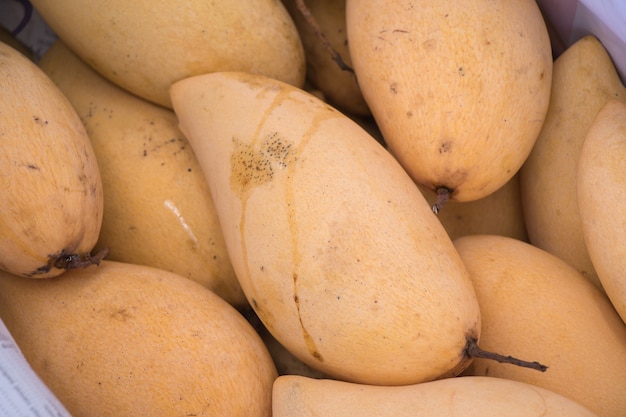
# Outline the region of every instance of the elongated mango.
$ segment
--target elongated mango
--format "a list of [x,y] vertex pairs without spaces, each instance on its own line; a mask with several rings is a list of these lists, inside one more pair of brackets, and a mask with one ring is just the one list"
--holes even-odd
[[576,182],[577,198],[584,241],[598,278],[607,295],[626,324],[626,103],[620,100],[612,99],[604,105],[592,123],[581,147]]
[[171,107],[167,90],[172,82],[189,76],[218,71],[248,71],[276,78],[298,86],[303,85],[305,73],[304,51],[295,25],[281,2],[274,0],[218,1],[188,0],[182,3],[165,0],[94,0],[87,4],[81,0],[65,0],[61,8],[56,0],[33,0],[32,4],[57,35],[78,55],[107,79],[141,97],[166,107]]
[[273,385],[273,417],[411,417],[418,416],[441,417],[483,417],[487,416],[510,417],[595,417],[594,413],[572,400],[548,390],[525,383],[500,378],[484,377],[459,377],[397,387],[364,385],[331,380],[321,380],[297,376],[279,376]]
[[533,149],[520,170],[521,201],[530,243],[555,255],[569,263],[600,288],[600,283],[586,246],[581,226],[576,187],[580,151],[587,133],[595,117],[605,103],[611,99],[618,99],[626,103],[626,89],[609,54],[600,41],[595,36],[586,36],[569,47],[554,63],[554,74],[550,103],[544,124]]
[[204,285],[237,307],[248,306],[236,278],[226,250],[219,223],[205,178],[187,140],[177,127],[177,119],[172,111],[135,96],[108,81],[76,56],[62,41],[57,41],[38,62],[40,66],[61,89],[71,102],[85,125],[98,160],[105,196],[102,226],[96,249],[110,247],[109,260],[153,266],[180,274]]
[[378,384],[406,384],[459,373],[471,361],[466,353],[467,343],[480,337],[480,314],[468,275],[446,232],[413,181],[391,155],[355,122],[309,93],[282,82],[258,75],[228,72],[191,77],[174,84],[170,90],[174,110],[208,180],[232,264],[246,297],[272,335],[299,359],[316,369],[340,379]]
[[515,351],[518,356],[535,358],[549,367],[545,374],[480,358],[475,359],[464,374],[481,375],[512,379],[548,389],[576,401],[603,417],[623,417],[626,404],[626,327],[605,295],[578,271],[555,255],[524,242],[504,236],[474,235],[457,238],[454,243],[470,273],[481,309],[483,330],[481,341],[482,348],[502,353]]
[[271,388],[277,373],[271,358],[261,339],[249,323],[228,303],[201,285],[177,274],[150,267],[104,260],[99,267],[69,271],[61,276],[45,280],[30,280],[0,272],[0,317],[16,340],[28,362],[74,417],[167,416],[248,416],[271,417]]
[[44,278],[60,275],[65,269],[99,263],[100,256],[91,257],[90,253],[95,245],[101,228],[103,211],[103,191],[98,164],[86,131],[77,113],[63,93],[36,64],[8,45],[0,42],[0,138],[2,145],[0,158],[0,269],[25,277]]
[[530,152],[541,129],[549,103],[553,62],[547,28],[535,0],[473,0],[460,2],[448,0],[346,0],[346,16],[351,58],[361,91],[391,151],[415,181],[441,197],[434,209],[439,210],[446,200],[469,201],[485,197],[505,184],[518,171]]

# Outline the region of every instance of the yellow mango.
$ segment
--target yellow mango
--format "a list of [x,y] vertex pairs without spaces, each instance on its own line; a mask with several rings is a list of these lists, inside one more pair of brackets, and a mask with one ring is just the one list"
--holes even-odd
[[107,79],[141,97],[167,107],[171,106],[167,89],[174,81],[193,75],[226,70],[247,71],[262,74],[299,86],[303,85],[305,74],[305,60],[303,48],[296,27],[282,3],[275,0],[248,0],[243,2],[191,0],[183,3],[161,0],[126,1],[122,0],[90,1],[87,6],[83,0],[65,0],[61,8],[56,0],[33,0],[32,4],[50,27],[72,50]]
[[412,385],[400,386],[375,386],[331,380],[321,380],[292,375],[277,377],[273,389],[273,417],[410,417],[418,416],[441,417],[483,417],[487,416],[510,417],[595,417],[594,413],[572,400],[545,389],[520,382],[497,378],[472,376],[449,378]]
[[295,356],[313,368],[335,378],[377,384],[406,384],[458,373],[470,362],[465,347],[480,336],[480,313],[466,271],[447,234],[419,190],[397,161],[357,123],[312,95],[280,81],[252,74],[227,72],[192,77],[175,83],[170,90],[174,109],[208,181],[235,273],[249,302],[272,335]]
[[31,366],[74,417],[167,416],[271,416],[271,388],[277,374],[271,358],[260,337],[239,312],[222,299],[201,285],[177,274],[150,267],[104,260],[98,267],[69,271],[58,277],[45,280],[31,280],[0,272],[0,317],[13,336]]
[[593,120],[604,104],[613,97],[626,102],[626,90],[608,53],[598,39],[592,36],[587,36],[573,44],[555,61],[551,99],[546,119],[532,152],[520,170],[520,182],[523,211],[530,243],[551,253],[568,262],[599,287],[601,286],[585,245],[577,199],[576,184],[580,149]]
[[619,100],[610,100],[600,111],[591,125],[581,148],[577,176],[577,198],[582,230],[587,249],[600,283],[622,319],[626,322],[626,104]]
[[[323,93],[327,102],[347,114],[361,116],[370,116],[371,112],[366,104],[352,69],[346,25],[345,0],[318,0],[314,1],[292,0],[283,0],[299,32],[305,53],[306,63],[306,77],[309,82]],[[305,4],[305,13],[309,14],[310,18],[306,17],[300,8],[299,3]],[[314,20],[315,24],[311,23],[310,17]]]
[[458,238],[454,243],[470,274],[479,302],[482,318],[481,348],[502,353],[515,352],[516,356],[534,358],[549,367],[542,373],[477,357],[465,372],[466,375],[480,375],[512,379],[547,389],[576,401],[603,417],[623,417],[626,404],[626,327],[605,295],[579,272],[560,258],[527,243],[509,237],[490,235],[475,235]]
[[103,210],[103,192],[98,164],[87,133],[78,115],[64,94],[34,62],[21,53],[0,41],[0,137],[3,143],[0,158],[0,269],[22,276],[37,278],[46,278],[58,275],[67,269],[98,263],[104,252],[93,256],[89,254],[95,246],[101,226]]
[[98,160],[105,194],[102,227],[96,248],[110,247],[109,259],[119,261],[157,267],[177,273],[200,283],[239,308],[247,304],[229,259],[217,216],[205,178],[187,140],[177,127],[178,121],[172,110],[161,107],[133,95],[109,82],[76,56],[62,41],[57,41],[40,60],[39,65],[61,89],[74,106],[87,130]]
[[346,0],[346,13],[350,55],[361,91],[392,153],[417,183],[441,196],[433,209],[437,212],[448,199],[455,201],[471,201],[484,197],[497,190],[515,175],[529,154],[541,129],[549,103],[553,63],[548,33],[540,11],[534,0],[415,1],[411,0]]

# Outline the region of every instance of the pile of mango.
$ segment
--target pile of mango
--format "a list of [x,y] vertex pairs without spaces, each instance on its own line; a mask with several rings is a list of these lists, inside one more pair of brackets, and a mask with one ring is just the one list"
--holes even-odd
[[8,43],[0,43],[0,316],[35,371],[73,416],[486,416],[626,416],[626,89],[602,43],[590,34],[554,56],[548,26],[534,0],[504,1],[357,0],[135,1],[31,0],[34,7],[60,38],[37,62]]

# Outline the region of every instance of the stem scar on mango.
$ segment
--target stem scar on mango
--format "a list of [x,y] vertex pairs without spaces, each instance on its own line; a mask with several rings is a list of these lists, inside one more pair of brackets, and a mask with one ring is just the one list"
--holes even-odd
[[438,214],[443,207],[447,202],[449,200],[450,196],[454,191],[444,186],[439,186],[436,190],[437,198],[435,202],[431,208],[434,213]]
[[92,265],[99,265],[102,259],[107,256],[109,252],[109,248],[105,247],[94,255],[87,253],[73,254],[68,252],[64,249],[59,253],[54,255],[50,255],[48,263],[40,268],[28,275],[33,276],[49,272],[53,267],[55,268],[67,270],[81,268],[85,268]]
[[66,254],[62,253],[53,264],[56,268],[69,270],[70,269],[84,268],[93,265],[99,265],[101,260],[109,254],[109,248],[105,247],[93,256],[89,253],[81,254]]

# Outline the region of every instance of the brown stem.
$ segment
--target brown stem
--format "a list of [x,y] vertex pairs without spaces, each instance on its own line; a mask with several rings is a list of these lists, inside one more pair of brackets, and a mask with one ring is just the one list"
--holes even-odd
[[300,12],[311,27],[315,34],[320,40],[323,46],[330,55],[332,60],[335,61],[341,70],[348,71],[354,73],[353,69],[345,63],[341,56],[332,46],[319,26],[315,18],[303,0],[296,0],[296,4]]
[[544,372],[546,371],[548,367],[536,361],[532,362],[523,360],[510,356],[506,356],[496,353],[482,350],[478,345],[476,338],[468,338],[465,353],[469,358],[480,358],[492,360],[502,363],[510,364],[518,366],[532,369]]
[[436,201],[432,206],[432,211],[437,215],[443,207],[447,202],[452,192],[453,191],[445,187],[440,187],[436,189],[437,198]]
[[89,253],[83,254],[73,254],[61,253],[53,263],[56,268],[69,270],[70,269],[84,268],[94,264],[99,265],[101,261],[109,252],[109,248],[105,247],[93,256]]

